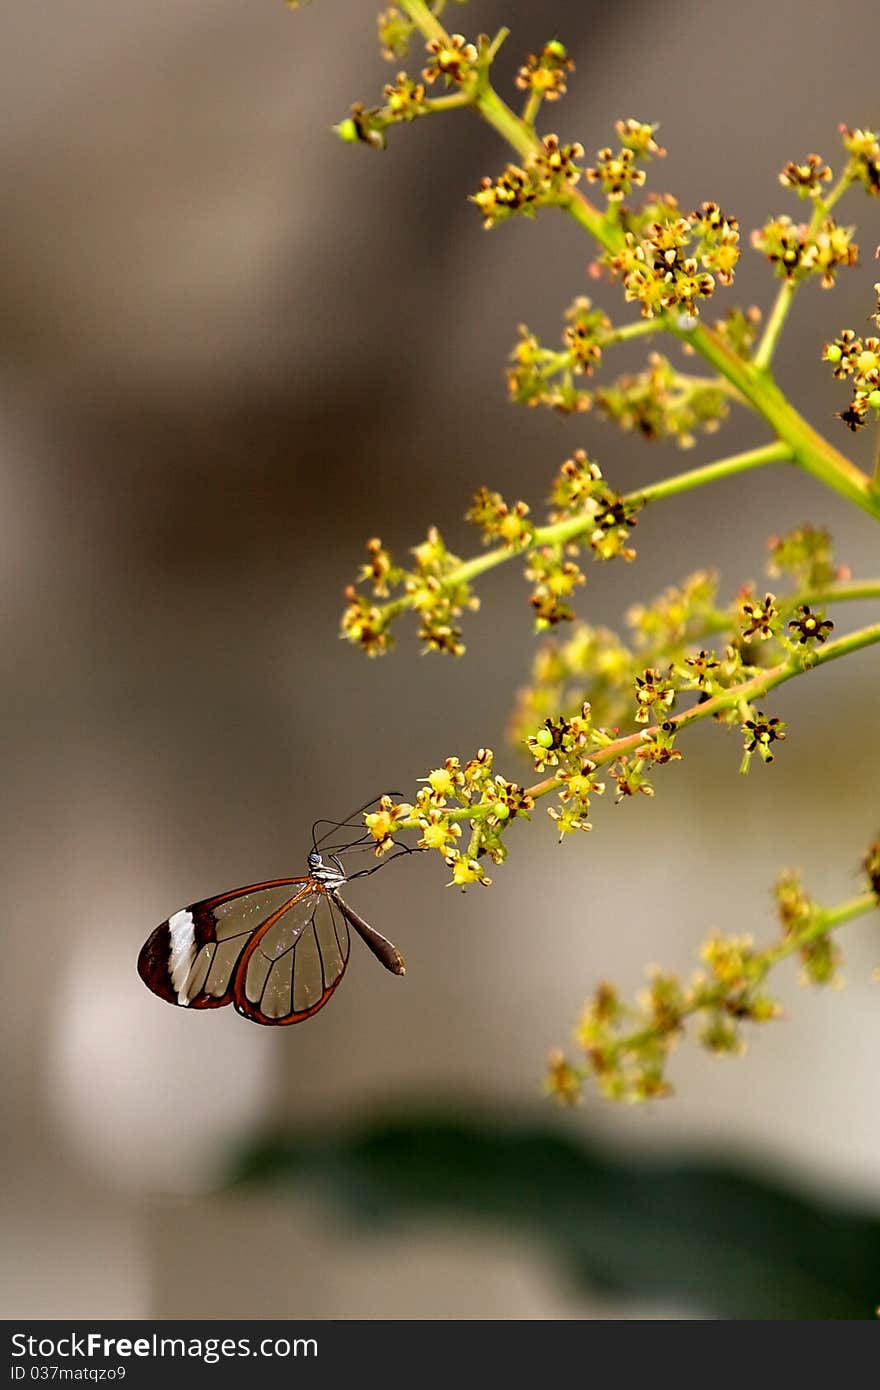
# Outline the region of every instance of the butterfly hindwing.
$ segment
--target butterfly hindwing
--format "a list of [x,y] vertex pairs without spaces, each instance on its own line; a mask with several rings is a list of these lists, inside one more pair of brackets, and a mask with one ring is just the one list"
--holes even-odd
[[313,886],[311,891],[304,892],[286,911],[271,918],[253,935],[244,950],[235,976],[234,999],[236,1009],[246,1017],[264,1024],[292,1024],[310,1017],[326,1004],[344,974],[348,959],[350,940],[347,924],[327,892]]
[[177,1005],[202,1009],[220,1007],[234,1000],[240,1012],[263,1024],[292,1023],[308,1017],[325,1004],[341,978],[347,963],[349,939],[346,923],[332,907],[326,893],[310,877],[269,881],[239,889],[192,905],[172,915],[153,932],[140,953],[137,970],[152,992]]

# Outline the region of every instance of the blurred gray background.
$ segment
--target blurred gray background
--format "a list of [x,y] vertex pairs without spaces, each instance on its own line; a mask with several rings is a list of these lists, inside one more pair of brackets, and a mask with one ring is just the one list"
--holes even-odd
[[[411,626],[390,659],[370,663],[336,636],[343,591],[373,533],[402,553],[436,522],[454,550],[475,547],[461,514],[479,483],[539,504],[561,459],[583,445],[621,490],[765,438],[745,415],[688,455],[619,435],[595,416],[570,420],[507,405],[502,370],[520,320],[555,340],[565,305],[585,291],[590,248],[574,225],[553,215],[484,233],[466,195],[507,157],[495,135],[464,114],[392,132],[386,154],[342,146],[329,131],[356,97],[372,102],[391,72],[377,57],[374,3],[322,0],[293,17],[278,0],[155,0],[147,7],[102,0],[9,7],[4,24],[0,175],[6,195],[0,418],[7,910],[4,931],[4,1312],[6,1316],[580,1317],[639,1314],[635,1304],[584,1300],[529,1242],[489,1231],[427,1224],[384,1239],[352,1233],[312,1198],[292,1205],[215,1191],[228,1149],[270,1121],[308,1127],[427,1099],[536,1106],[547,1048],[566,1039],[585,994],[606,975],[634,990],[651,961],[687,970],[709,928],[773,932],[768,890],[779,867],[803,865],[814,892],[832,902],[856,891],[858,856],[878,826],[877,752],[864,735],[876,703],[877,655],[867,652],[773,698],[791,732],[775,766],[738,779],[739,740],[701,728],[649,803],[598,806],[594,836],[560,846],[541,811],[488,892],[451,893],[435,858],[406,861],[350,891],[351,901],[406,952],[406,981],[387,976],[355,942],[350,973],[332,1005],[305,1028],[261,1031],[226,1010],[194,1017],[165,1007],[142,987],[133,967],[143,937],[179,905],[239,883],[302,871],[312,818],[339,815],[388,785],[405,790],[446,755],[493,745],[512,774],[525,769],[502,744],[513,691],[526,677],[534,647],[525,585],[508,570],[486,580],[463,663],[421,656]],[[668,159],[650,168],[650,188],[674,190],[684,206],[715,198],[748,228],[798,205],[776,183],[783,163],[815,150],[840,167],[836,124],[877,125],[875,0],[765,0],[598,4],[476,0],[451,18],[470,33],[511,25],[499,71],[510,78],[525,54],[558,33],[578,63],[567,100],[547,113],[547,127],[596,149],[610,139],[618,115],[659,121]],[[808,993],[783,971],[788,1020],[756,1037],[746,1059],[722,1063],[686,1046],[675,1058],[676,1098],[637,1114],[590,1103],[555,1122],[650,1150],[709,1145],[826,1192],[879,1199],[877,925],[866,921],[845,934],[847,993]],[[626,606],[705,564],[720,567],[726,591],[761,575],[766,537],[810,518],[828,525],[855,575],[877,572],[872,523],[808,480],[781,470],[751,475],[657,508],[641,521],[636,565],[593,567],[578,607],[588,619],[619,627]],[[822,341],[870,313],[878,206],[854,194],[840,215],[862,225],[863,264],[828,295],[809,285],[798,299],[778,364],[781,379],[812,420],[866,468],[877,439],[848,437],[832,417],[847,395],[818,360]],[[747,247],[735,285],[716,304],[769,304],[774,287],[760,258]]]

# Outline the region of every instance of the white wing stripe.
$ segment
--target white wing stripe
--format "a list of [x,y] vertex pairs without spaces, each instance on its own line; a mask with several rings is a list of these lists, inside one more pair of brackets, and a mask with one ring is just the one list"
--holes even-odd
[[186,1006],[190,1002],[185,991],[185,986],[195,958],[195,942],[194,919],[189,909],[182,909],[169,918],[168,923],[171,945],[169,968],[172,986],[178,995],[178,1004]]

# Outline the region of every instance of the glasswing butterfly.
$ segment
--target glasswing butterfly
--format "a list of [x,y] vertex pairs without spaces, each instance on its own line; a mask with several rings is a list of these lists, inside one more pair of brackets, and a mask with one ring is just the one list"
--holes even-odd
[[[344,829],[362,828],[352,821],[378,799],[374,798],[342,822],[317,821],[313,828],[306,876],[270,880],[233,890],[183,908],[157,927],[144,944],[138,958],[138,974],[151,991],[172,1004],[197,1009],[216,1008],[232,1003],[242,1016],[264,1025],[288,1025],[308,1019],[326,1004],[342,979],[348,962],[351,926],[388,971],[398,975],[406,973],[403,957],[395,946],[366,922],[339,896],[339,889],[352,879],[370,875],[394,858],[418,851],[406,846],[372,868],[348,875],[338,855],[369,847],[373,842],[368,832],[347,843],[321,847],[331,835]],[[320,825],[332,826],[319,840],[314,835]]]

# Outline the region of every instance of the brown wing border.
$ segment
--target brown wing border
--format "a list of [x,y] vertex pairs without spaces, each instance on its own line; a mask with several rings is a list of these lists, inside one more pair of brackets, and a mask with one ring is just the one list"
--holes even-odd
[[[235,982],[243,960],[240,956],[230,979],[229,986],[222,996],[213,996],[201,992],[185,1005],[181,1005],[172,984],[169,967],[171,955],[170,919],[166,919],[150,935],[139,953],[137,968],[141,979],[154,994],[178,1008],[204,1009],[224,1007],[233,1001]],[[241,887],[189,905],[181,910],[193,916],[196,953],[205,945],[216,943],[216,923],[211,914],[215,908],[235,899],[276,887],[313,885],[308,875],[264,881]],[[254,927],[250,937],[259,934],[303,896],[301,890],[265,921]]]

